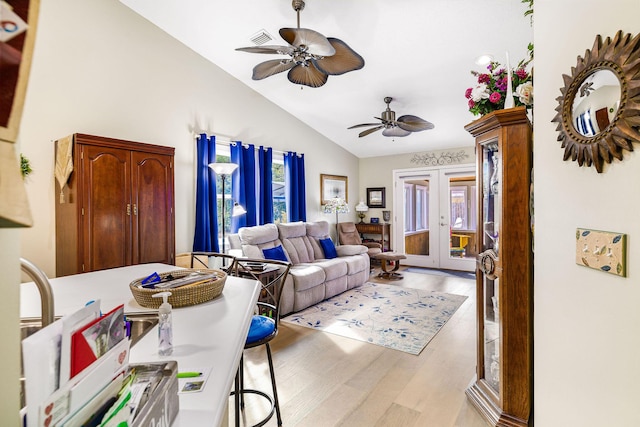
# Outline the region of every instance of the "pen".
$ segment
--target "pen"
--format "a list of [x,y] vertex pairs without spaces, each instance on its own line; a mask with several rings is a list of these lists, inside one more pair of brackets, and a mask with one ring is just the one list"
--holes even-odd
[[177,378],[192,378],[202,376],[202,373],[200,372],[180,372],[177,374]]

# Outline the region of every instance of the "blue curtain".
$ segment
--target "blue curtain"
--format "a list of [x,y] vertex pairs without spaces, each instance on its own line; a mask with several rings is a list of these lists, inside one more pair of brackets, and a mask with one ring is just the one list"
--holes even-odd
[[216,161],[215,136],[211,136],[209,140],[205,134],[201,134],[197,140],[196,200],[195,225],[195,229],[193,247],[193,251],[209,251],[218,252],[219,250],[217,235],[218,236],[216,176],[212,169],[207,166]]
[[299,155],[294,152],[289,152],[284,155],[285,176],[286,200],[286,206],[289,222],[299,221],[306,221],[306,208],[305,185],[304,154]]
[[246,209],[246,214],[231,218],[231,232],[235,233],[240,227],[257,225],[257,204],[256,181],[256,169],[255,148],[253,144],[245,145],[238,141],[236,144],[231,146],[231,162],[238,164],[238,169],[233,173],[232,180],[232,196],[233,202],[237,202]]
[[265,148],[261,145],[258,152],[259,189],[258,218],[258,224],[265,224],[273,222],[273,187],[272,164],[272,148]]

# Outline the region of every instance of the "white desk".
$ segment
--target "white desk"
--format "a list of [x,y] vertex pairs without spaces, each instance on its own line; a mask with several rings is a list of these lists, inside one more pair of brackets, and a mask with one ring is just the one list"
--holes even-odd
[[[173,309],[173,332],[174,350],[172,356],[160,357],[157,353],[157,326],[144,336],[130,352],[130,364],[166,360],[177,360],[179,368],[212,367],[211,372],[203,392],[179,395],[180,410],[173,427],[202,426],[219,426],[226,416],[229,394],[244,345],[254,307],[259,295],[260,282],[228,276],[222,295],[212,301],[194,306]],[[100,299],[103,312],[121,304],[125,304],[125,314],[157,311],[141,307],[134,299],[129,288],[129,283],[138,278],[147,276],[155,271],[159,273],[174,270],[176,266],[161,264],[145,264],[50,279],[53,290],[56,316],[72,313],[82,307],[90,300]],[[40,313],[40,297],[34,284],[23,284],[21,291],[21,317],[38,317]]]

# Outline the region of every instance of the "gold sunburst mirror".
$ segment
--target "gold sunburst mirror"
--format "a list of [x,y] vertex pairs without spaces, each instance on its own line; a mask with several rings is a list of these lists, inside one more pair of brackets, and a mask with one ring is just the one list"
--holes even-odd
[[634,36],[618,31],[614,38],[606,38],[603,43],[601,36],[597,36],[592,49],[585,52],[584,58],[578,57],[576,67],[572,67],[571,76],[563,75],[565,86],[561,90],[562,95],[558,99],[557,114],[552,121],[557,123],[558,138],[564,151],[564,160],[577,161],[580,166],[594,166],[598,173],[602,173],[604,163],[611,163],[614,159],[623,160],[623,150],[633,151],[633,142],[640,142],[640,75],[636,75],[640,70],[640,34]]

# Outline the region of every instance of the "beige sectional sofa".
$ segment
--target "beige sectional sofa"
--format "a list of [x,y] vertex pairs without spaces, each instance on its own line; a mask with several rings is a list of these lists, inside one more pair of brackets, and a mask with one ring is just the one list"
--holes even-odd
[[[284,287],[281,302],[281,316],[302,310],[319,302],[365,283],[369,277],[370,261],[366,247],[361,245],[344,245],[335,247],[338,256],[328,259],[322,245],[329,243],[324,239],[329,239],[329,224],[325,221],[313,222],[299,222],[279,224],[270,224],[240,228],[238,234],[244,257],[266,259],[264,251],[281,246],[288,261],[293,264]],[[328,247],[329,256],[331,251]]]

